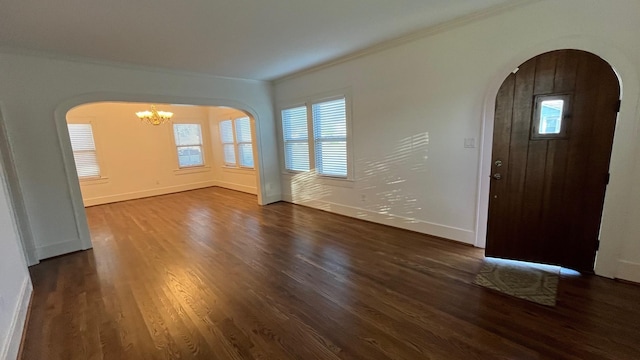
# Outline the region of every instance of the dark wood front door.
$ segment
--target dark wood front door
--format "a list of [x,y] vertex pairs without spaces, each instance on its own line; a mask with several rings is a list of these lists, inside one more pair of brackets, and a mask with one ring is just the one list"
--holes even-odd
[[492,164],[486,256],[560,265],[582,271],[593,272],[605,192],[608,181],[608,171],[619,102],[620,89],[617,77],[610,65],[596,55],[576,50],[562,50],[544,54],[528,61],[504,81],[497,96],[493,140]]

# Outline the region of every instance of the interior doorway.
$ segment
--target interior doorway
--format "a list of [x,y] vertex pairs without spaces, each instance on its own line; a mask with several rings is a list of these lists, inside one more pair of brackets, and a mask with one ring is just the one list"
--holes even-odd
[[224,107],[114,102],[100,102],[80,105],[68,111],[66,117],[68,131],[77,175],[85,207],[160,195],[212,186],[220,186],[257,195],[259,189],[259,180],[257,174],[257,152],[254,119],[242,110]]
[[496,99],[493,141],[486,256],[553,264],[587,272],[593,272],[599,232],[620,95],[620,83],[611,66],[597,55],[577,50],[561,50],[543,54],[525,62],[503,82]]

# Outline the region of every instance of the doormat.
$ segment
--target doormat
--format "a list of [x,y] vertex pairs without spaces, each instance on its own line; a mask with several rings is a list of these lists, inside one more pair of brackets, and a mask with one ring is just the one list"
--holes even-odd
[[560,267],[489,258],[486,258],[480,271],[473,283],[512,296],[548,306],[555,306],[560,272]]

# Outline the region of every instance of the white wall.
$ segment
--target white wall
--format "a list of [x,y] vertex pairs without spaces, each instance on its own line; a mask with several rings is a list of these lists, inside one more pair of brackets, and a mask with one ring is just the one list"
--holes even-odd
[[80,190],[75,173],[72,153],[66,129],[65,116],[68,110],[79,104],[100,101],[127,101],[228,106],[245,110],[255,118],[257,134],[256,144],[259,150],[259,173],[261,185],[258,200],[262,203],[277,201],[281,198],[275,129],[272,102],[272,87],[270,83],[162,71],[151,69],[74,61],[36,56],[4,53],[0,55],[0,104],[5,120],[11,147],[14,153],[17,172],[39,259],[91,247]]
[[0,161],[0,359],[15,359],[18,352],[32,287],[24,257],[21,248],[16,225],[13,216],[13,209],[9,200],[5,179],[5,172]]
[[[484,244],[488,189],[488,175],[495,96],[499,86],[510,72],[528,59],[544,52],[564,48],[576,48],[596,53],[610,62],[622,78],[624,98],[616,135],[611,169],[612,176],[607,195],[596,273],[640,281],[640,242],[637,221],[627,221],[630,213],[640,217],[639,187],[632,187],[640,182],[640,163],[636,165],[638,136],[637,132],[640,59],[640,2],[636,0],[547,0],[537,2],[502,13],[440,29],[417,39],[280,81],[275,86],[277,108],[294,102],[298,99],[348,88],[351,94],[355,182],[331,182],[303,176],[283,176],[283,196],[290,200],[336,212],[445,237],[480,246]],[[469,149],[463,146],[465,138],[474,138],[478,147]],[[630,194],[637,198],[633,203]]]
[[[257,194],[257,182],[256,171],[253,169],[225,166],[219,129],[219,122],[226,120],[233,120],[238,118],[247,116],[248,115],[236,109],[214,108],[210,108],[209,117],[213,151],[212,165],[215,170],[215,175],[216,185],[221,187],[253,194]],[[255,122],[250,116],[252,127],[252,139],[256,138],[255,126]],[[255,144],[254,142],[254,159],[257,158]]]

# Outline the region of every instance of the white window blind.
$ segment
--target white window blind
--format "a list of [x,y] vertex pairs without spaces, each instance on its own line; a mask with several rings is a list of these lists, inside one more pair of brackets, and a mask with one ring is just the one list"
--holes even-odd
[[347,177],[347,136],[346,103],[345,98],[312,104],[312,114],[314,134],[316,168],[318,173],[322,175],[341,177]]
[[80,179],[87,178],[100,177],[100,169],[98,164],[95,144],[91,124],[68,124],[68,129],[78,176]]
[[297,107],[286,109],[282,111],[282,121],[284,146],[285,166],[287,170],[296,171],[310,171],[308,123],[306,106]]
[[200,124],[174,124],[174,134],[177,150],[179,167],[181,168],[199,166],[204,166],[203,149],[203,144]]
[[233,129],[232,120],[226,120],[219,123],[220,135],[221,140],[223,147],[224,161],[225,165],[230,166],[236,166],[235,146]]
[[253,150],[250,117],[243,117],[235,120],[236,140],[238,148],[238,162],[239,166],[243,167],[254,168]]

